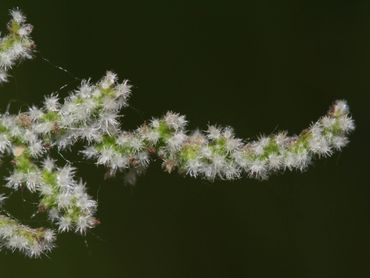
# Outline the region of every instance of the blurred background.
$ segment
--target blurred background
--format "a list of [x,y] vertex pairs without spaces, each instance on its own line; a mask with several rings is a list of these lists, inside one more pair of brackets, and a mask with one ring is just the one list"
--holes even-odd
[[[231,1],[210,0],[196,1],[133,0],[77,1],[26,1],[0,0],[0,25],[4,31],[9,8],[20,7],[34,26],[33,37],[38,45],[35,60],[24,62],[13,71],[11,82],[0,88],[0,111],[4,112],[9,103],[13,112],[41,102],[45,95],[58,91],[62,98],[79,85],[81,78],[98,79],[111,69],[134,84],[131,106],[124,111],[123,125],[130,130],[153,116],[162,116],[168,109],[187,115],[191,127],[205,129],[208,123],[233,126],[238,137],[250,138],[280,130],[289,130],[290,134],[298,133],[326,112],[330,104],[337,99],[348,99],[357,127],[349,146],[331,158],[317,161],[303,174],[293,172],[275,176],[264,182],[247,179],[229,182],[224,181],[210,182],[163,173],[159,163],[153,165],[134,187],[125,186],[121,177],[104,181],[104,169],[83,162],[73,154],[67,154],[79,169],[79,173],[88,184],[90,194],[99,200],[98,217],[103,223],[85,237],[65,233],[58,238],[58,247],[49,255],[37,260],[29,259],[18,253],[0,252],[0,277],[124,277],[133,278],[254,277],[294,277],[305,278],[370,277],[370,17],[370,2],[357,0],[301,1],[275,1],[271,0]],[[30,211],[24,196],[14,195],[8,207],[25,223],[39,225],[29,221]],[[68,73],[57,68],[64,67]]]

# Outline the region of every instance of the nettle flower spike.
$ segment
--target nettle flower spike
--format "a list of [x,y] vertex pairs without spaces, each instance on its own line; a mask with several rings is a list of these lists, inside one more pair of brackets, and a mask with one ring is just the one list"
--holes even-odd
[[245,174],[252,178],[267,179],[270,174],[287,170],[305,170],[315,157],[327,157],[344,147],[348,142],[347,136],[354,128],[354,124],[349,114],[348,106],[345,101],[336,101],[326,115],[297,136],[288,136],[286,132],[282,132],[262,137],[255,141],[244,143],[242,139],[236,138],[231,127],[222,128],[215,126],[209,126],[205,132],[198,131],[190,132],[185,129],[186,123],[185,117],[169,111],[165,116],[159,119],[155,119],[132,132],[122,131],[110,134],[105,133],[94,142],[90,143],[83,152],[86,158],[94,158],[97,164],[106,166],[113,174],[118,170],[147,167],[151,158],[156,157],[162,159],[164,170],[170,173],[176,169],[179,173],[195,177],[201,177],[212,181],[216,178],[230,180],[240,178]]
[[[54,151],[67,151],[77,143],[84,146],[80,151],[83,157],[107,168],[109,177],[122,172],[126,182],[134,183],[138,175],[142,174],[153,160],[161,160],[164,171],[171,173],[176,171],[182,175],[203,178],[212,181],[216,179],[231,180],[247,177],[265,180],[272,174],[292,170],[304,171],[314,159],[328,157],[348,144],[348,134],[354,130],[354,123],[350,116],[347,103],[343,100],[336,101],[331,107],[328,113],[298,135],[288,136],[287,132],[280,132],[267,136],[262,136],[253,141],[246,141],[236,137],[231,127],[210,126],[204,131],[187,131],[185,116],[169,111],[162,117],[153,119],[132,131],[122,130],[120,124],[121,110],[128,105],[127,101],[131,93],[131,87],[126,80],[119,82],[117,75],[108,71],[101,80],[95,83],[88,80],[82,82],[79,88],[63,100],[56,94],[48,95],[40,107],[32,106],[28,110],[14,115],[7,113],[0,116],[0,156],[10,162],[10,172],[4,179],[4,187],[11,191],[25,189],[39,196],[39,202],[36,208],[36,213],[46,213],[53,228],[31,228],[20,223],[8,214],[3,207],[8,195],[0,194],[0,240],[1,246],[13,251],[18,250],[31,257],[36,257],[53,248],[56,234],[70,231],[83,234],[100,223],[95,217],[97,203],[88,195],[85,183],[76,176],[77,169],[71,164],[61,165],[63,161],[58,161],[52,158]],[[25,18],[18,10],[14,10],[9,25],[10,34],[0,40],[0,80],[6,81],[6,71],[20,58],[30,58],[33,41],[28,37],[32,26],[24,24]]]
[[32,50],[34,46],[34,43],[30,37],[30,34],[32,30],[32,26],[26,23],[26,19],[24,15],[17,9],[15,9],[10,12],[11,18],[12,18],[8,24],[8,34],[2,38],[0,35],[0,84],[6,82],[8,79],[8,70],[12,68],[19,60],[26,59],[30,59],[32,56]]

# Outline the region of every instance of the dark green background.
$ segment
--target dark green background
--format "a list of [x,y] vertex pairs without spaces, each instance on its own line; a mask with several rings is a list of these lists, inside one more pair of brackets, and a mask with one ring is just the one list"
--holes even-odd
[[[131,105],[125,112],[124,125],[130,130],[152,116],[161,116],[167,109],[186,114],[192,128],[205,128],[210,123],[234,126],[238,137],[249,138],[283,128],[295,134],[323,114],[335,99],[348,99],[358,129],[351,137],[351,144],[340,154],[328,159],[317,161],[306,173],[288,173],[276,176],[265,182],[246,179],[234,182],[218,181],[214,183],[162,173],[159,164],[154,164],[135,187],[124,187],[121,177],[107,181],[103,180],[104,170],[85,163],[76,162],[81,174],[88,183],[90,194],[99,198],[98,216],[103,223],[85,238],[72,234],[62,235],[54,252],[40,260],[28,259],[19,254],[0,253],[0,277],[126,277],[130,278],[259,277],[335,278],[340,277],[369,277],[370,271],[370,1],[225,1],[209,0],[187,1],[76,1],[0,1],[0,22],[3,27],[8,20],[7,10],[16,6],[21,7],[35,27],[33,36],[38,45],[35,59],[24,63],[13,71],[12,82],[0,88],[0,109],[4,112],[9,101],[13,100],[11,110],[24,109],[27,104],[39,104],[43,97],[67,83],[68,87],[59,92],[63,97],[80,83],[75,78],[99,78],[110,68],[134,84]],[[12,205],[14,210],[25,210],[26,204],[20,199]],[[42,57],[69,70],[68,75],[45,61]]]

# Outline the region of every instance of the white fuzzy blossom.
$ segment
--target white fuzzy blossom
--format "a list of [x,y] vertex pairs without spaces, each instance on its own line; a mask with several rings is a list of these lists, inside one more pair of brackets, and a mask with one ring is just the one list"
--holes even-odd
[[[286,132],[281,132],[267,136],[262,136],[253,141],[246,141],[236,137],[232,128],[211,125],[204,131],[187,131],[185,116],[172,112],[167,112],[163,117],[155,118],[132,131],[122,130],[120,126],[121,110],[128,105],[128,99],[131,93],[131,87],[126,80],[119,82],[118,76],[112,72],[108,72],[101,80],[95,83],[88,80],[83,81],[79,88],[63,99],[56,94],[45,97],[43,104],[39,107],[33,106],[26,111],[14,115],[7,113],[0,115],[0,157],[10,157],[10,173],[5,178],[5,187],[9,190],[21,190],[25,189],[39,196],[38,213],[45,212],[58,233],[71,231],[83,234],[100,222],[95,217],[97,203],[88,195],[85,183],[76,177],[77,169],[70,164],[63,165],[52,157],[55,151],[62,152],[77,146],[84,146],[80,152],[84,157],[108,169],[108,177],[123,171],[126,183],[134,183],[139,175],[143,173],[153,159],[161,159],[164,170],[170,173],[176,171],[180,174],[203,178],[212,181],[216,179],[233,180],[244,176],[260,179],[267,179],[271,174],[288,170],[305,171],[315,158],[328,157],[348,144],[348,134],[354,130],[354,123],[350,116],[348,105],[344,100],[336,101],[327,114],[298,135],[288,136]],[[44,228],[32,228],[24,225],[1,211],[6,195],[0,195],[0,245],[13,251],[17,250],[35,258],[53,248],[56,231]],[[12,67],[17,60],[30,57],[33,42],[29,37],[31,26],[25,23],[25,18],[18,9],[11,12],[12,19],[8,27],[10,35],[0,38],[0,83],[7,79],[7,70]]]

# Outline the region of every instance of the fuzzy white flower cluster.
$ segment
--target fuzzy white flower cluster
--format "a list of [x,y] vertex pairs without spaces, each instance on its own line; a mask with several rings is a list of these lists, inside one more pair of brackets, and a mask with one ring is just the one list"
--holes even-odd
[[[204,131],[186,131],[187,122],[184,116],[169,111],[161,118],[153,119],[132,131],[123,131],[120,126],[120,112],[126,105],[131,92],[127,81],[119,82],[115,73],[108,72],[99,82],[93,83],[89,80],[83,81],[80,87],[62,100],[55,94],[46,97],[41,107],[32,106],[28,110],[14,115],[6,113],[0,116],[0,157],[10,162],[10,169],[4,188],[15,191],[25,189],[39,196],[37,213],[45,212],[56,230],[41,228],[36,229],[25,226],[5,213],[0,213],[0,245],[11,250],[18,250],[30,256],[37,256],[53,248],[56,233],[72,231],[83,234],[100,222],[94,217],[98,205],[87,193],[85,184],[76,177],[76,170],[71,164],[63,165],[52,158],[54,153],[69,150],[72,146],[83,145],[81,152],[84,157],[106,167],[110,176],[122,171],[127,182],[134,182],[138,174],[143,173],[152,160],[160,159],[165,171],[170,173],[176,170],[180,174],[204,178],[212,181],[217,178],[231,180],[247,176],[252,178],[265,179],[273,173],[296,169],[302,171],[306,169],[315,157],[327,157],[343,148],[348,142],[347,136],[354,128],[354,123],[349,114],[349,109],[346,101],[336,101],[327,114],[297,136],[288,136],[286,132],[281,132],[267,136],[263,136],[254,141],[245,141],[235,136],[231,127],[210,126]],[[28,37],[31,27],[24,24],[24,18],[19,11],[13,11],[9,39],[3,39],[0,48],[0,69],[10,68],[11,63],[4,67],[5,56],[10,54],[12,62],[21,57],[28,57],[32,40]],[[11,51],[17,43],[24,46],[23,54],[16,55]],[[0,194],[0,212],[4,211],[2,206],[8,195]]]
[[37,229],[33,229],[19,223],[15,220],[8,216],[0,215],[0,238],[1,246],[14,251],[19,251],[31,257],[37,257],[46,252],[50,251],[54,247],[53,243],[55,239],[55,235],[53,231],[49,229],[41,228]]
[[[77,182],[75,178],[75,169],[70,165],[66,165],[62,167],[57,167],[54,161],[48,157],[43,158],[52,148],[51,142],[52,138],[50,133],[39,133],[38,127],[44,122],[44,118],[41,113],[42,120],[38,123],[29,116],[32,112],[28,112],[17,115],[0,115],[0,156],[11,156],[13,169],[8,177],[5,178],[6,182],[5,186],[14,190],[19,190],[24,188],[39,195],[40,199],[38,207],[38,212],[48,212],[49,219],[57,225],[59,232],[63,232],[71,230],[84,234],[86,230],[94,226],[98,221],[93,217],[96,210],[96,202],[87,195],[85,184],[81,181]],[[26,243],[32,243],[31,249],[43,251],[48,250],[52,247],[54,237],[47,237],[51,240],[45,241],[36,240],[34,236],[40,236],[31,229],[24,226],[18,226],[22,233],[30,241],[22,241],[25,246],[21,248],[10,248],[26,251],[26,254],[36,255],[40,254],[35,251],[29,252],[26,249]],[[4,225],[0,232],[0,238],[7,239],[12,243],[14,239]],[[3,223],[12,223],[15,228],[16,221]],[[18,233],[14,233],[15,238],[19,238]],[[16,228],[9,231],[18,231]],[[39,242],[39,248],[35,245]],[[10,247],[7,243],[5,246]]]
[[32,49],[34,44],[30,36],[32,30],[32,26],[26,23],[26,19],[24,15],[17,9],[10,11],[11,20],[8,24],[8,34],[2,38],[0,35],[0,84],[6,82],[8,79],[8,70],[12,68],[19,60],[26,59],[30,59],[32,56]]

